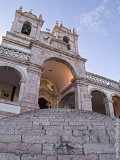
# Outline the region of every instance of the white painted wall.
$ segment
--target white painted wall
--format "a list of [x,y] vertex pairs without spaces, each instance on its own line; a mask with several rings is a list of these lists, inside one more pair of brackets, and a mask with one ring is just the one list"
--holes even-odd
[[20,113],[20,106],[17,106],[8,104],[0,103],[0,110],[3,111],[12,113],[16,113],[16,114]]

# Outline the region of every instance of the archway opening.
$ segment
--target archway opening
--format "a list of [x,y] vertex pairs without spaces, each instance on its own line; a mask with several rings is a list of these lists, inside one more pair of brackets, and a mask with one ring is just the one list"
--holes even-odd
[[[75,73],[74,69],[71,67],[72,66],[65,61],[57,58],[49,58],[43,63],[44,69],[41,77],[41,81],[40,83],[42,84],[44,79],[44,87],[42,87],[40,88],[40,96],[48,97],[47,98],[47,100],[51,102],[52,106],[52,107],[56,108],[58,103],[59,96],[60,96],[62,91],[68,86],[71,84],[71,80],[73,79],[75,75]],[[47,88],[47,93],[45,89],[46,88]],[[48,94],[49,91],[49,96]]]
[[100,91],[95,90],[91,92],[92,100],[92,110],[95,112],[102,113],[100,114],[105,114],[106,116],[105,103],[104,105],[104,100],[106,97],[106,95]]
[[59,104],[59,108],[73,108],[74,110],[75,106],[75,94],[73,93],[69,93],[65,96],[64,96]]
[[40,109],[44,109],[49,108],[45,105],[47,104],[47,100],[44,98],[39,98],[38,102],[39,106]]
[[21,76],[19,72],[15,69],[11,67],[5,66],[1,66],[0,69],[0,98],[3,99],[15,102],[19,101],[18,100],[19,94],[20,84]]
[[22,33],[26,35],[30,35],[31,31],[31,26],[32,26],[30,22],[25,22],[22,27],[21,32]]
[[115,116],[120,118],[120,97],[118,96],[114,96],[112,97],[113,103],[114,112]]

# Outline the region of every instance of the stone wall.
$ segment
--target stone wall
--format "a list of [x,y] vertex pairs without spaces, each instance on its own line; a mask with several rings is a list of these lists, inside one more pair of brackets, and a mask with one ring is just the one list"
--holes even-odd
[[114,118],[93,112],[87,111],[83,111],[75,109],[47,109],[45,110],[40,110],[32,111],[6,118],[0,120],[0,160],[116,160],[115,143],[115,134],[116,118]]

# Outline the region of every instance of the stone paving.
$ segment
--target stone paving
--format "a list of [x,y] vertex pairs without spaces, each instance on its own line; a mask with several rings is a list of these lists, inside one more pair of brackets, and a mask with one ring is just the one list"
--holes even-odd
[[115,143],[115,134],[116,118],[112,118],[104,115],[89,111],[83,111],[75,109],[46,109],[42,110],[31,111],[10,117],[6,118],[0,120],[0,160],[118,160],[116,158]]

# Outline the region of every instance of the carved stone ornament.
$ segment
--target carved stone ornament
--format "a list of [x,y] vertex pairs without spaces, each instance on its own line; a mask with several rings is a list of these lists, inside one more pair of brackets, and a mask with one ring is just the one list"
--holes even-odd
[[30,55],[29,55],[26,53],[21,52],[13,49],[10,49],[6,47],[0,46],[0,56],[8,57],[9,58],[18,60],[23,61],[30,61]]
[[46,90],[52,94],[57,95],[58,95],[58,91],[55,85],[54,84],[50,84],[50,82],[44,79],[41,80],[40,89],[42,89]]

